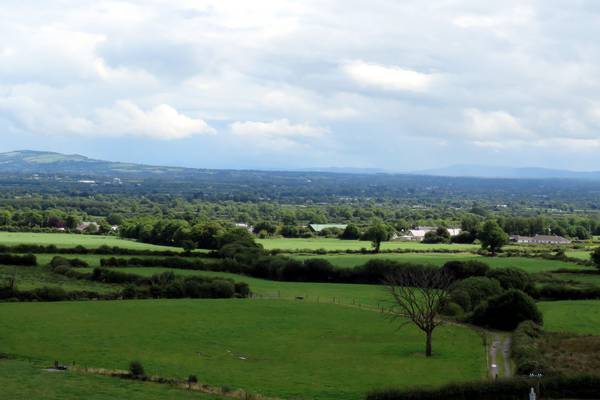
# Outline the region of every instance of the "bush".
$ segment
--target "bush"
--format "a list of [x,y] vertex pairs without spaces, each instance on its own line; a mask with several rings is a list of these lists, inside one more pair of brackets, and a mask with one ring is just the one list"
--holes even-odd
[[37,266],[37,261],[36,256],[32,254],[21,255],[5,254],[0,254],[0,264],[6,265],[27,266]]
[[[519,400],[526,399],[531,387],[535,385],[531,379],[523,378],[515,378],[511,379],[503,379],[496,381],[482,381],[452,384],[432,389],[424,389],[388,390],[372,392],[367,395],[367,400],[463,400],[467,399],[488,400]],[[574,377],[559,377],[543,378],[540,382],[540,390],[546,398],[560,398],[597,399],[600,388],[600,378],[596,376],[576,376]]]
[[543,332],[542,327],[531,321],[525,321],[520,323],[513,334],[513,338],[511,350],[511,355],[516,365],[517,370],[517,374],[523,375],[527,375],[533,372],[544,373],[544,368],[541,355],[536,345],[537,340],[542,336]]
[[476,276],[485,276],[490,270],[488,265],[479,261],[469,261],[452,261],[446,262],[441,269],[455,280],[460,280],[471,277]]
[[[485,277],[470,277],[454,284],[450,292],[450,297],[454,299],[453,294],[456,291],[462,291],[468,294],[468,297],[470,301],[470,307],[465,309],[466,312],[476,307],[485,300],[498,295],[502,293],[502,288],[497,280],[492,279]],[[463,306],[467,306],[464,302],[460,305]],[[465,295],[461,293],[459,298]]]
[[533,281],[529,274],[519,269],[513,268],[498,268],[488,271],[487,276],[496,280],[497,280],[504,289],[517,289],[529,293],[532,289],[534,285]]
[[137,361],[131,361],[129,365],[129,371],[133,377],[138,378],[145,377],[145,371],[143,366],[141,362]]
[[477,325],[487,327],[504,330],[514,330],[521,322],[530,320],[540,325],[543,325],[543,318],[534,301],[530,296],[519,290],[511,289],[482,303],[476,307],[470,319],[471,322]]

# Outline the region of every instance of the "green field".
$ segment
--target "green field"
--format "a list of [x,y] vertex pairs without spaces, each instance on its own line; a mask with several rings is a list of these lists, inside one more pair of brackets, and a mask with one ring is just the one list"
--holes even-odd
[[[230,273],[162,268],[119,268],[118,271],[130,273],[148,277],[162,272],[171,271],[180,276],[196,276],[219,277],[233,280],[237,282],[244,282],[248,283],[253,293],[259,298],[274,299],[295,299],[302,296],[305,302],[333,303],[351,306],[366,305],[371,307],[386,306],[389,302],[388,296],[382,287],[377,285],[355,284],[317,283],[293,282],[284,282],[259,279]],[[75,268],[79,271],[90,272],[90,268]]]
[[598,335],[600,332],[600,300],[580,300],[576,301],[566,301],[544,302],[538,304],[544,316],[544,326],[546,330],[554,332],[567,332],[581,334]]
[[[343,240],[332,238],[316,238],[312,239],[290,238],[282,239],[258,239],[257,242],[263,245],[265,249],[298,250],[317,250],[321,249],[330,250],[361,250],[362,248],[371,249],[371,242],[367,241],[349,240]],[[461,251],[477,250],[480,246],[469,244],[425,244],[418,242],[392,241],[382,243],[381,248],[383,250],[404,249],[425,251],[435,249],[445,249]]]
[[211,396],[152,383],[146,383],[102,376],[98,376],[68,372],[49,372],[44,370],[52,364],[33,364],[25,361],[0,359],[0,389],[2,399],[21,400],[43,399],[48,400],[113,400],[117,399],[138,400],[185,400],[189,399],[210,400],[222,399],[222,397]]
[[423,354],[424,336],[411,325],[398,329],[378,313],[333,305],[274,300],[144,300],[140,301],[33,303],[9,303],[0,305],[0,338],[0,351],[13,355],[51,362],[55,359],[87,366],[124,369],[130,360],[139,359],[144,363],[147,373],[178,377],[196,374],[201,381],[218,386],[227,386],[287,398],[360,399],[371,389],[393,386],[435,385],[482,378],[486,373],[484,348],[478,334],[464,327],[445,326],[436,331],[434,339],[434,358],[426,359]]
[[[162,258],[155,256],[136,256],[110,255],[88,254],[36,254],[38,265],[48,265],[55,256],[60,256],[69,259],[77,258],[88,263],[90,267],[99,267],[101,259],[113,258],[123,259],[138,258],[142,259],[149,258]],[[219,262],[219,258],[203,257],[195,257],[197,256],[188,258],[206,263],[214,263]]]
[[79,234],[57,233],[32,233],[10,232],[0,232],[0,245],[14,245],[23,244],[46,245],[54,245],[65,248],[79,246],[83,246],[87,248],[97,248],[104,245],[109,246],[115,246],[128,249],[147,250],[165,250],[178,251],[181,249],[170,247],[153,245],[119,238],[114,236],[88,235]]
[[459,253],[455,254],[451,253],[389,253],[387,254],[343,254],[321,255],[306,255],[304,254],[292,255],[292,257],[303,260],[313,258],[320,258],[325,259],[337,266],[347,268],[361,265],[374,258],[381,259],[388,259],[397,261],[440,266],[448,261],[455,260],[475,260],[483,262],[489,265],[493,268],[506,267],[516,267],[532,273],[550,271],[562,268],[567,268],[578,269],[587,268],[576,264],[555,260],[547,260],[539,258],[511,257],[486,257],[473,254]]
[[94,291],[100,293],[114,292],[121,289],[121,285],[112,285],[89,281],[71,279],[61,275],[53,273],[46,268],[40,266],[36,267],[20,266],[15,267],[11,266],[0,265],[0,284],[4,283],[5,279],[12,277],[14,272],[16,272],[16,285],[19,290],[28,290],[43,287],[59,287],[67,291],[75,291],[80,290]]
[[551,274],[552,277],[559,280],[576,282],[588,284],[600,286],[600,274],[584,274],[568,273],[570,274],[563,273],[558,274]]

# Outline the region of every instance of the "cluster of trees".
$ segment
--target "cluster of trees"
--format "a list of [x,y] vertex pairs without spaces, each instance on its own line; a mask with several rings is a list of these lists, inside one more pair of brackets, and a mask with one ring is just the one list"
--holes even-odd
[[447,262],[441,271],[459,279],[449,287],[447,301],[443,306],[446,313],[461,317],[466,320],[477,325],[506,330],[513,330],[523,321],[530,320],[541,325],[543,322],[541,313],[538,309],[531,295],[536,294],[534,283],[530,275],[523,271],[515,268],[507,268],[491,269],[485,264],[474,261],[468,262]]
[[230,224],[222,224],[216,221],[210,222],[200,223],[193,225],[186,221],[179,219],[174,219],[138,218],[140,219],[129,220],[124,223],[120,230],[120,235],[125,238],[137,239],[143,242],[171,246],[178,246],[188,250],[196,248],[211,249],[218,249],[229,243],[236,242],[249,242],[254,243],[254,237],[246,228],[233,226]]

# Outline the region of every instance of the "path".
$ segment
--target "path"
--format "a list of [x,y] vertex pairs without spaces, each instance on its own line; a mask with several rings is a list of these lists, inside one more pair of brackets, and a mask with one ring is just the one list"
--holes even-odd
[[510,335],[501,335],[497,333],[492,333],[493,338],[489,348],[489,369],[490,377],[494,379],[497,377],[512,377],[512,372],[510,355],[512,339]]

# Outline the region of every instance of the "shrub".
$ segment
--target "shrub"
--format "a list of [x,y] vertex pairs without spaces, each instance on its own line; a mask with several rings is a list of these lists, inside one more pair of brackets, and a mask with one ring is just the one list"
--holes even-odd
[[0,264],[7,265],[30,266],[37,266],[37,261],[36,256],[32,254],[21,255],[5,254],[0,254]]
[[523,375],[527,375],[533,372],[543,372],[543,368],[542,357],[536,345],[537,340],[542,336],[543,331],[541,326],[531,321],[525,321],[520,323],[513,334],[513,338],[511,350],[511,354],[517,368],[517,374]]
[[456,280],[461,280],[469,277],[478,276],[484,276],[488,273],[490,269],[488,265],[484,263],[477,261],[469,260],[471,261],[450,261],[445,263],[442,268],[443,271],[451,276]]
[[499,268],[488,271],[487,276],[497,280],[504,289],[516,289],[529,293],[533,287],[533,281],[529,274],[517,268]]
[[[372,392],[367,395],[367,400],[463,400],[467,399],[488,400],[521,400],[526,398],[533,383],[531,379],[523,378],[514,378],[512,379],[502,379],[494,382],[486,381],[469,382],[457,384],[452,384],[436,388],[395,390],[388,390]],[[600,378],[596,376],[576,376],[574,377],[557,377],[545,378],[540,381],[540,390],[546,398],[562,398],[597,399],[600,386]]]
[[519,290],[511,289],[482,303],[476,307],[470,319],[472,323],[481,326],[505,330],[514,330],[521,322],[530,320],[540,325],[543,323],[543,318],[534,301],[530,296]]
[[502,288],[497,280],[492,279],[485,277],[470,277],[454,284],[451,290],[451,294],[458,290],[463,291],[467,293],[470,301],[470,307],[466,311],[476,307],[483,301],[490,298],[498,295],[502,293]]
[[145,377],[145,371],[143,366],[141,362],[137,361],[131,361],[129,365],[129,371],[133,377],[138,378]]

